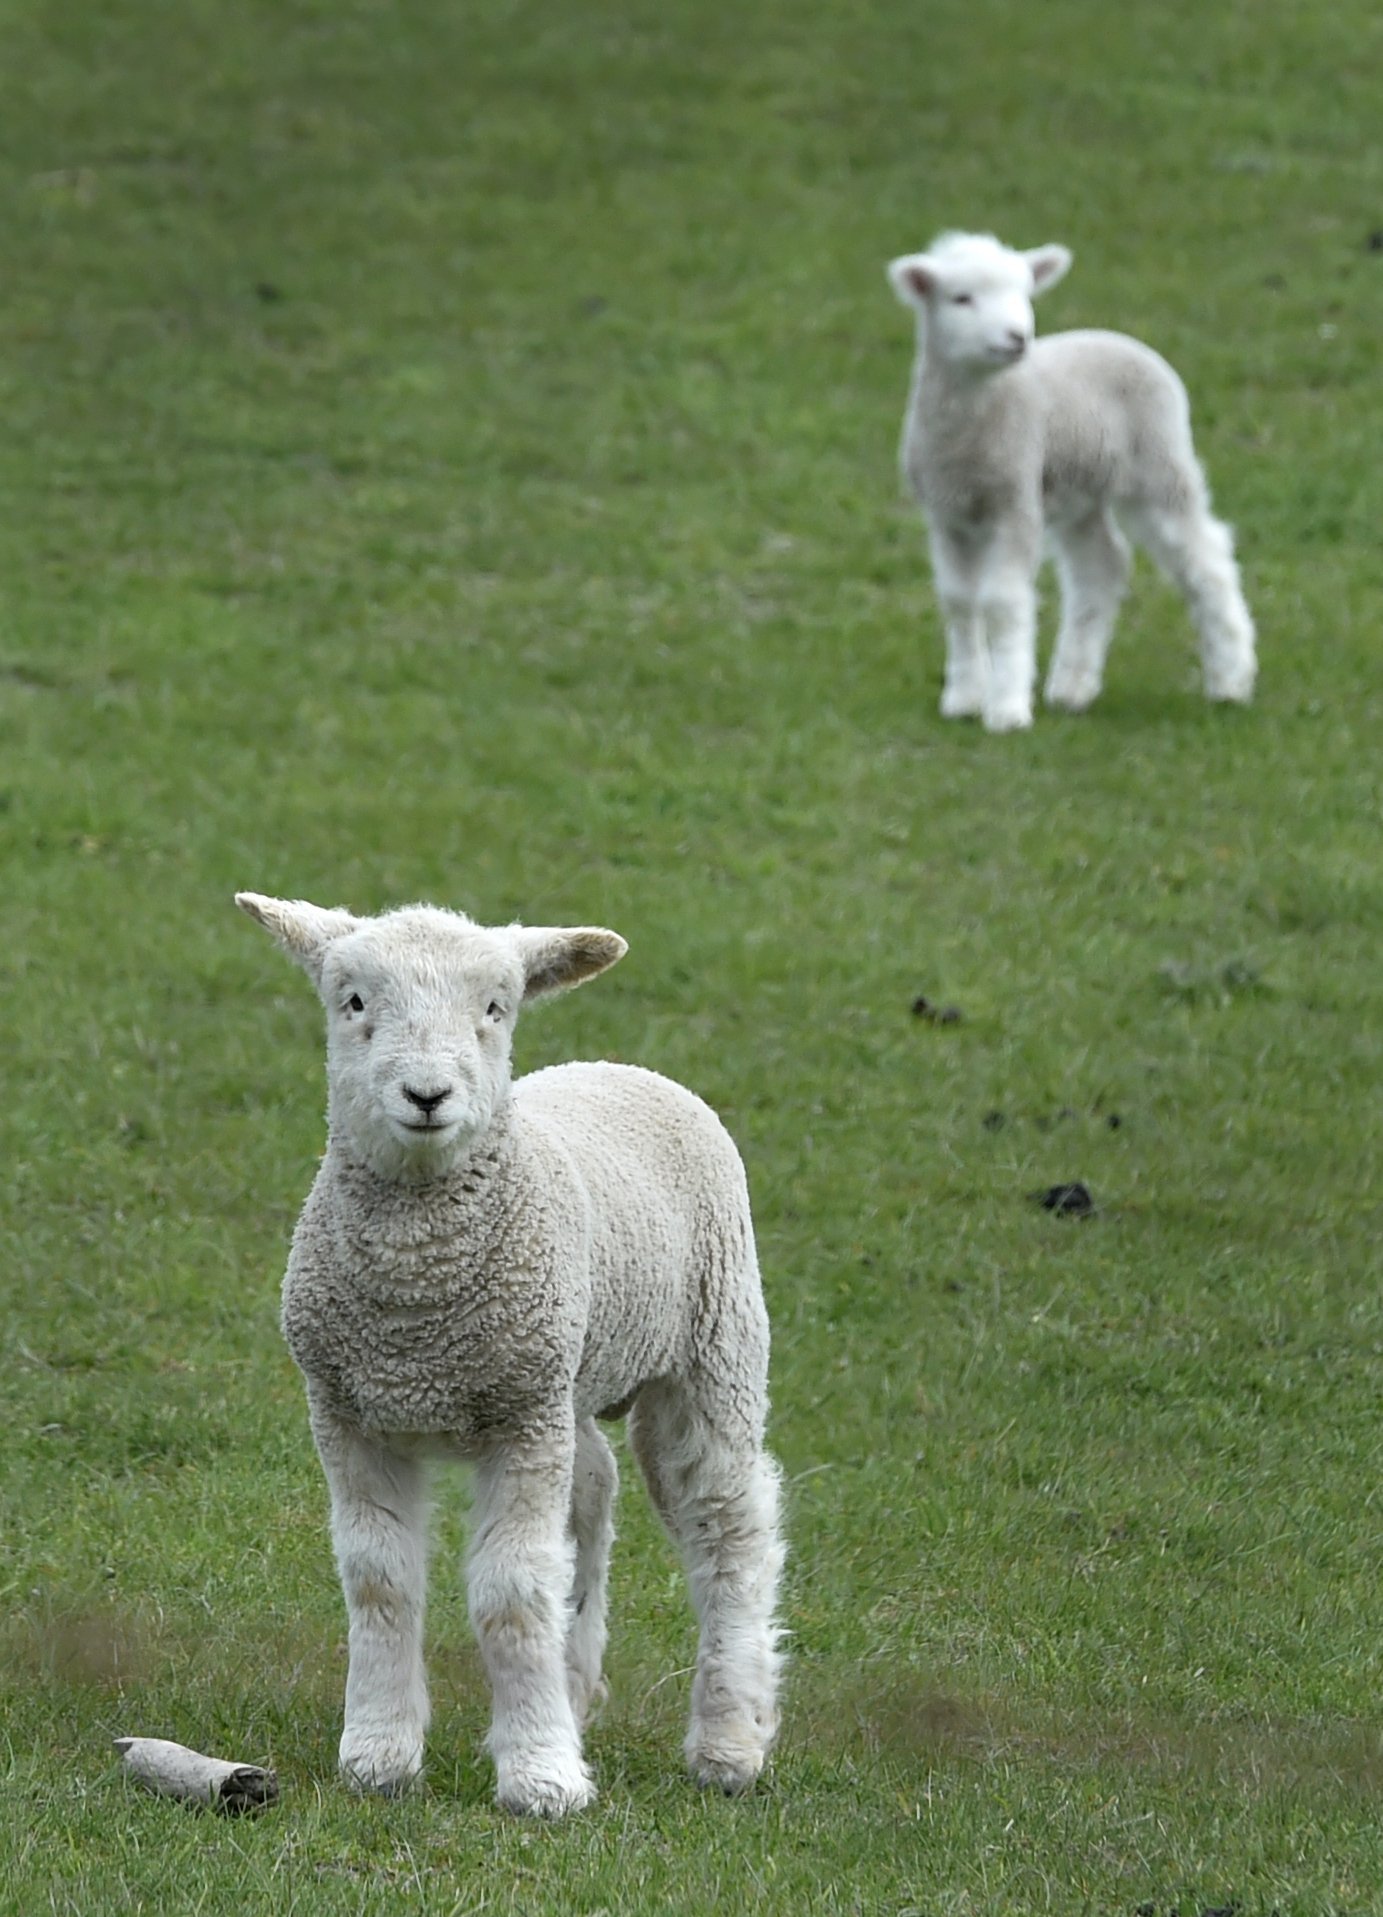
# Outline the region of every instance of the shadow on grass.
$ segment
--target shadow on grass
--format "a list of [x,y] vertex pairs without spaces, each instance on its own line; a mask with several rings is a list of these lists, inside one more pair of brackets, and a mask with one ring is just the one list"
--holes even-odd
[[184,1617],[171,1621],[153,1603],[143,1606],[74,1595],[37,1600],[0,1626],[0,1707],[6,1689],[23,1696],[31,1714],[35,1705],[48,1718],[47,1739],[56,1746],[123,1734],[165,1736],[214,1754],[282,1765],[312,1775],[332,1775],[344,1660],[333,1637],[313,1633],[307,1624],[277,1618],[252,1635],[220,1627],[210,1615],[202,1627]]
[[0,1654],[11,1677],[37,1687],[97,1689],[113,1693],[148,1682],[157,1663],[154,1648],[159,1629],[154,1619],[135,1610],[94,1602],[48,1607],[9,1619],[0,1635]]
[[990,1763],[1018,1758],[1065,1767],[1099,1766],[1162,1778],[1226,1784],[1254,1797],[1345,1792],[1374,1800],[1383,1792],[1383,1729],[1351,1720],[1330,1719],[1283,1722],[1229,1715],[1210,1722],[1161,1720],[1132,1713],[1103,1717],[1055,1712],[990,1695],[967,1695],[920,1674],[884,1682],[876,1690],[852,1685],[789,1712],[785,1742],[835,1756],[862,1755],[881,1760],[916,1760],[925,1764]]

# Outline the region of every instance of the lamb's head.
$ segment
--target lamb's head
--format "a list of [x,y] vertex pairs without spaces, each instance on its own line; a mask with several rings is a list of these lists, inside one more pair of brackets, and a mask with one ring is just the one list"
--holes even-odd
[[980,375],[993,374],[1023,358],[1035,334],[1032,300],[1057,282],[1068,271],[1073,255],[1062,245],[1048,245],[1022,252],[1008,248],[990,235],[953,233],[940,236],[926,253],[902,256],[890,263],[888,274],[898,298],[922,316],[926,353],[948,368]]
[[401,908],[374,918],[241,892],[235,902],[265,928],[314,981],[327,1012],[330,1125],[342,1145],[387,1179],[421,1182],[445,1174],[483,1136],[508,1099],[513,1028],[522,1003],[576,985],[614,964],[628,948],[616,933],[593,928],[482,927],[461,914],[423,905]]

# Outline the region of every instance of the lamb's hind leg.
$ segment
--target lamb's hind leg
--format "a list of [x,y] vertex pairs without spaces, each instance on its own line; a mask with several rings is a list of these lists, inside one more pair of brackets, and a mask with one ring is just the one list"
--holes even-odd
[[683,1554],[700,1629],[686,1756],[695,1780],[735,1794],[748,1788],[759,1774],[777,1731],[778,1632],[773,1616],[784,1551],[778,1527],[779,1475],[775,1464],[739,1417],[724,1417],[690,1386],[665,1382],[645,1389],[631,1416],[631,1441],[655,1502]]
[[1045,687],[1046,703],[1073,712],[1085,711],[1101,690],[1106,655],[1130,571],[1130,553],[1127,541],[1104,509],[1098,508],[1079,520],[1053,526],[1052,534],[1061,586],[1061,623]]
[[1126,515],[1130,529],[1183,594],[1198,632],[1206,696],[1212,700],[1245,703],[1251,699],[1257,675],[1255,626],[1243,595],[1229,527],[1212,515],[1201,499],[1182,509],[1148,507]]
[[613,1509],[618,1477],[613,1453],[592,1419],[578,1421],[570,1522],[575,1542],[575,1565],[566,1642],[566,1667],[572,1707],[578,1724],[583,1726],[607,1694],[601,1670],[607,1635],[607,1584],[610,1553],[614,1535]]

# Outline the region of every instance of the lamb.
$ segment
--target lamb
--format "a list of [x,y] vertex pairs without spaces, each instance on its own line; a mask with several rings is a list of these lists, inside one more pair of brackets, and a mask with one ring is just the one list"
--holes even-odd
[[468,1603],[492,1690],[491,1751],[501,1807],[556,1818],[594,1799],[580,1731],[601,1696],[616,1464],[596,1421],[629,1414],[630,1441],[656,1507],[684,1557],[700,1630],[685,1755],[697,1781],[737,1794],[754,1783],[778,1728],[775,1593],[782,1565],[778,1469],[764,1449],[768,1339],[744,1167],[721,1121],[689,1090],[651,1071],[612,1063],[568,1063],[511,1080],[511,1038],[521,1005],[595,977],[625,954],[625,940],[607,929],[485,928],[463,915],[421,904],[367,917],[244,892],[236,900],[311,977],[327,1010],[328,1147],[293,1236],[283,1292],[282,1326],[306,1384],[312,1430],[330,1492],[332,1536],[350,1624],[341,1769],[353,1786],[393,1794],[419,1773],[429,1709],[422,1651],[426,1572],[425,1468],[433,1460],[465,1459],[475,1467]]
[[1182,592],[1198,631],[1206,695],[1216,701],[1250,701],[1256,677],[1255,632],[1239,581],[1230,529],[1211,515],[1207,485],[1193,447],[1186,390],[1172,367],[1143,342],[1108,331],[1069,331],[1035,340],[1032,299],[1060,281],[1073,256],[1060,244],[1016,252],[988,234],[942,234],[928,252],[897,257],[887,269],[894,291],[917,315],[917,350],[901,445],[902,469],[927,518],[934,578],[946,635],[946,669],[940,708],[943,717],[980,716],[990,731],[1029,727],[1036,671],[1036,581],[1046,531],[1055,550],[1062,595],[1061,623],[1045,687],[1047,703],[1074,713],[1086,710],[1101,690],[1105,658],[1132,562],[1125,531],[1148,552]]

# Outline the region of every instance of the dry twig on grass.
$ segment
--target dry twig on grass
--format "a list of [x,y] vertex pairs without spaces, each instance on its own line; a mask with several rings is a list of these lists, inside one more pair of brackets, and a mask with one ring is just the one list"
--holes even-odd
[[171,1741],[155,1738],[120,1737],[113,1740],[130,1773],[152,1791],[200,1806],[208,1805],[229,1815],[260,1809],[277,1799],[279,1790],[276,1772],[259,1766],[235,1763],[205,1755]]

